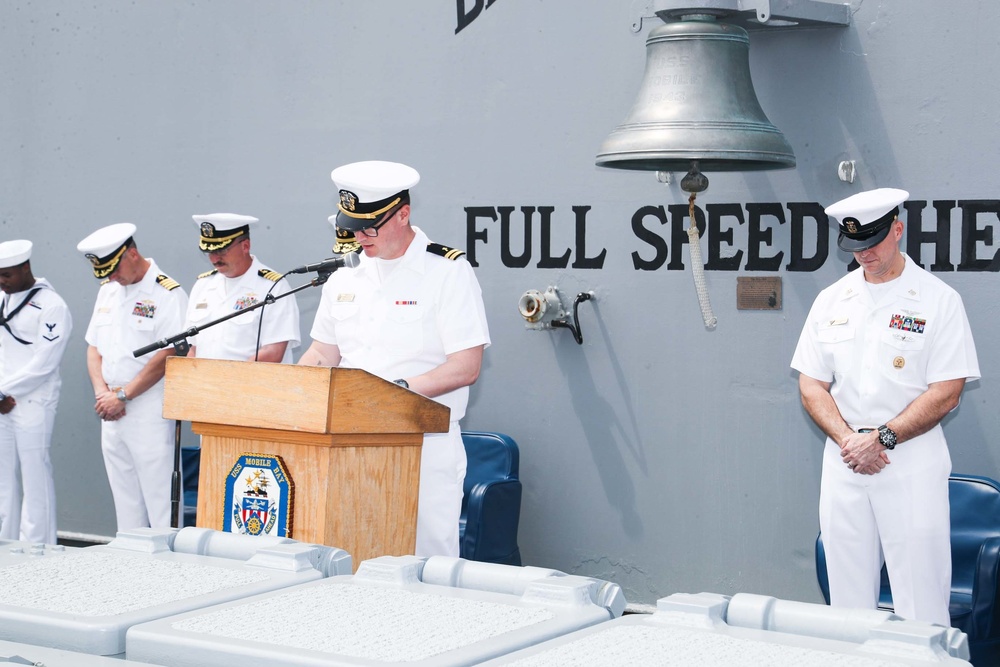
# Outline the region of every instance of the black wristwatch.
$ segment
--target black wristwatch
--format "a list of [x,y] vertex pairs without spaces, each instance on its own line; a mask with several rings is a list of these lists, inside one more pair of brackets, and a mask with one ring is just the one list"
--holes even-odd
[[895,432],[886,425],[882,425],[877,428],[879,435],[879,442],[888,450],[894,449],[897,443],[897,436]]
[[407,381],[404,379],[397,379],[393,381],[394,383],[401,386],[401,387],[409,389],[409,385]]

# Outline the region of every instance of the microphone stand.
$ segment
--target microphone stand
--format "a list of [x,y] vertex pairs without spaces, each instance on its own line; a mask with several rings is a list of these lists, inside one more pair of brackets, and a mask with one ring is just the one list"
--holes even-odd
[[[137,358],[154,351],[173,345],[176,351],[176,356],[186,357],[191,347],[188,338],[195,336],[201,331],[233,318],[247,313],[308,288],[322,286],[334,271],[318,271],[316,277],[309,282],[280,295],[275,296],[269,292],[263,300],[249,307],[231,313],[201,325],[191,327],[177,334],[172,335],[133,351],[133,356]],[[171,481],[171,527],[180,529],[181,479],[181,420],[177,419],[175,423],[174,446],[174,460]]]

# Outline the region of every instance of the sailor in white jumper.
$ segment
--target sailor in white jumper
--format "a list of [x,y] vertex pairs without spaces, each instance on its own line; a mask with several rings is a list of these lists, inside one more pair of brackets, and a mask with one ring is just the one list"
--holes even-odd
[[0,306],[0,456],[0,538],[50,544],[56,543],[56,498],[50,454],[50,444],[61,386],[59,367],[72,329],[71,315],[65,302],[45,279],[33,277],[30,261],[32,243],[26,239],[0,243],[0,287],[5,295]]

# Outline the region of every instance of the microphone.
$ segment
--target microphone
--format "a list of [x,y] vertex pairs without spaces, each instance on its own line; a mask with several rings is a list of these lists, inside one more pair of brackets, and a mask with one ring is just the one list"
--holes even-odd
[[288,271],[286,275],[316,272],[323,273],[331,273],[340,268],[355,268],[360,262],[357,253],[348,253],[314,263],[301,266]]

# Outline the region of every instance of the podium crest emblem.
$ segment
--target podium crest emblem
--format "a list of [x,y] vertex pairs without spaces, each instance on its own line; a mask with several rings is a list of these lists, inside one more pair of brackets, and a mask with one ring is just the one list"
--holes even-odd
[[223,531],[255,536],[260,535],[270,535],[280,537],[291,537],[291,520],[293,485],[280,458],[274,455],[243,453],[233,466],[226,478]]

